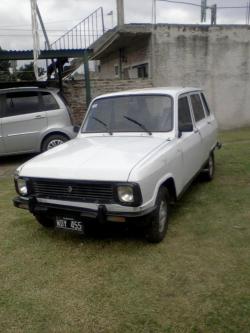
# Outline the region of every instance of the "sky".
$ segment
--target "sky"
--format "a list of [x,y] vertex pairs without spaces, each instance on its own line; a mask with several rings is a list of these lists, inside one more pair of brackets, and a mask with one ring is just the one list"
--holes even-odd
[[[116,21],[116,0],[37,0],[51,43],[65,32],[87,16],[99,7],[102,6],[104,10],[105,28],[107,29],[111,28],[112,22],[112,17],[107,15],[112,10],[114,14],[114,25]],[[15,50],[32,49],[31,21],[30,0],[0,0],[0,46],[5,49],[10,50]],[[166,23],[200,23],[200,8],[192,6],[171,3],[164,1],[157,1],[157,22]],[[124,0],[125,8],[125,23],[152,23],[152,0]],[[244,24],[246,21],[245,9],[218,9],[217,23],[222,24]],[[207,0],[209,5],[216,4],[219,6],[246,6],[247,0]],[[185,1],[200,4],[201,0],[183,0]],[[40,42],[42,46],[44,42],[42,33]],[[210,16],[208,12],[207,22],[209,24]]]

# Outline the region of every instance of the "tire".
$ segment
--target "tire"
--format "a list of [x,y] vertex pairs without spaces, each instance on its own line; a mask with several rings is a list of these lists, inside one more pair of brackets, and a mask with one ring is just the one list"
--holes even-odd
[[208,181],[212,181],[214,177],[215,167],[214,157],[214,153],[211,153],[207,162],[203,170],[202,171],[202,176],[203,180]]
[[53,148],[69,140],[69,139],[66,135],[60,134],[54,134],[49,136],[44,140],[42,144],[41,151],[44,152]]
[[53,220],[43,215],[35,215],[35,217],[38,223],[44,227],[47,228],[52,228],[54,227],[54,223]]
[[152,243],[157,243],[161,242],[164,238],[166,234],[168,226],[169,212],[169,195],[167,189],[163,187],[162,186],[159,190],[156,201],[156,209],[154,213],[149,216],[149,223],[147,227],[146,228],[145,236],[148,241]]

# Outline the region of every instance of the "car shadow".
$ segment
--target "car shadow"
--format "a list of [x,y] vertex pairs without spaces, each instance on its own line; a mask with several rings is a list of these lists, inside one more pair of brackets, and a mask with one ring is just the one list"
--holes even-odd
[[23,155],[19,155],[3,156],[0,157],[0,165],[6,166],[9,165],[14,165],[21,164],[27,161],[35,156],[34,154],[27,154]]
[[13,174],[16,168],[29,160],[35,156],[34,154],[26,154],[24,155],[17,155],[0,157],[0,177],[3,176],[9,176]]

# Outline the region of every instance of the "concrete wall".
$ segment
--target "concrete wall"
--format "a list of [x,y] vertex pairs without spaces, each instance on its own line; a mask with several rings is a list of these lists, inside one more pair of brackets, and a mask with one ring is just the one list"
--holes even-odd
[[[64,81],[64,92],[67,99],[72,110],[72,114],[74,123],[80,125],[85,115],[86,111],[86,104],[85,85],[85,81]],[[92,98],[102,94],[113,92],[121,91],[130,89],[134,89],[147,88],[152,87],[152,80],[122,80],[108,79],[104,80],[98,79],[99,80],[93,79],[91,81],[91,92]]]
[[154,51],[155,59],[153,82],[154,86],[166,86],[170,85],[185,86],[196,86],[204,88],[210,105],[216,115],[221,129],[226,129],[250,125],[250,27],[244,26],[222,26],[210,27],[206,26],[158,25],[156,30]]

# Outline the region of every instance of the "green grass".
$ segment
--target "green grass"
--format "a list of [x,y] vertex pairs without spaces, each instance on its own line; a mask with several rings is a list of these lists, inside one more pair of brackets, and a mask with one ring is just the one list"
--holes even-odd
[[221,133],[220,140],[225,144],[222,150],[216,152],[216,176],[214,181],[210,183],[195,182],[179,203],[173,209],[169,231],[164,241],[157,245],[148,244],[140,237],[127,232],[112,230],[104,235],[97,234],[86,239],[74,234],[44,229],[37,224],[29,213],[13,208],[11,200],[15,195],[11,177],[5,174],[0,181],[0,332],[6,332],[139,332],[192,333],[250,333],[250,145],[250,129]]

